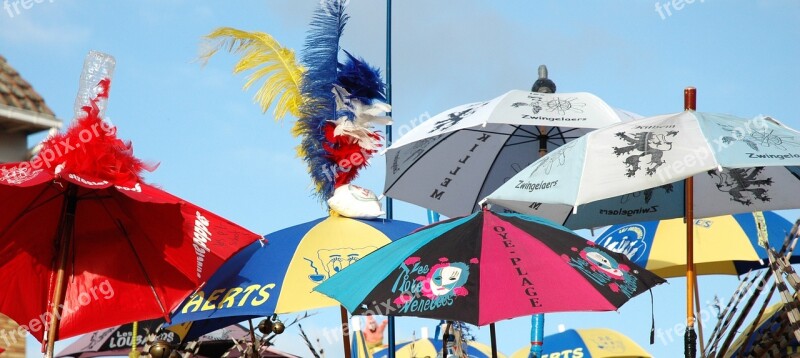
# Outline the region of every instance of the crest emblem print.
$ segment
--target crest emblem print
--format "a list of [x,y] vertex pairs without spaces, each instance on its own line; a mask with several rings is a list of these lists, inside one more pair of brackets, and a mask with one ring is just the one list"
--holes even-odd
[[546,156],[535,162],[535,166],[528,177],[534,176],[540,170],[544,170],[544,174],[548,176],[554,167],[560,167],[566,164],[567,160],[567,155],[577,143],[573,141],[558,148]]
[[1,180],[13,185],[17,185],[21,184],[30,180],[40,173],[43,169],[37,169],[32,171],[28,168],[13,167],[9,170],[2,167],[2,175],[0,179]]
[[729,132],[729,136],[723,136],[721,139],[722,143],[728,145],[735,142],[742,142],[749,146],[753,151],[760,151],[760,149],[774,147],[781,150],[787,150],[791,147],[798,147],[800,145],[794,137],[784,135],[776,134],[774,130],[766,128],[758,129],[743,129],[735,127],[731,125],[716,123],[719,127]]
[[423,139],[412,144],[408,150],[399,150],[394,156],[392,160],[392,174],[395,174],[401,170],[401,162],[400,164],[401,155],[407,155],[405,159],[401,161],[404,168],[408,162],[416,161],[418,159],[430,149],[431,145],[436,143],[443,135],[436,136]]
[[716,176],[718,179],[716,186],[719,191],[727,193],[731,196],[730,200],[749,206],[753,204],[753,200],[764,202],[770,201],[767,188],[773,184],[772,178],[759,178],[765,167],[756,167],[754,168],[742,168],[724,169],[721,173],[714,170],[708,172],[709,176]]
[[660,133],[647,131],[629,134],[625,132],[619,132],[615,134],[616,137],[625,141],[629,145],[622,147],[613,147],[614,153],[617,157],[624,155],[628,155],[623,162],[627,168],[626,177],[634,177],[642,169],[641,160],[648,155],[651,159],[646,163],[645,174],[649,176],[653,175],[659,167],[667,162],[662,159],[665,152],[672,150],[672,142],[670,139],[677,136],[678,131],[668,131],[665,133]]
[[569,112],[583,113],[583,109],[587,104],[580,102],[579,103],[575,97],[569,98],[556,97],[545,102],[543,102],[543,97],[538,94],[529,94],[528,97],[531,102],[516,102],[510,105],[515,108],[524,107],[530,107],[533,114],[537,114],[543,110],[560,114],[560,115],[564,115]]
[[672,192],[674,188],[673,184],[666,184],[657,187],[646,189],[641,191],[623,195],[621,196],[620,203],[624,204],[633,198],[637,197],[642,196],[645,204],[649,204],[655,193],[656,189],[663,189],[666,195]]
[[489,103],[487,102],[481,102],[468,106],[466,109],[449,113],[447,114],[446,118],[436,121],[433,128],[428,132],[431,133],[440,132],[448,129],[456,125],[461,121],[469,116],[473,114],[480,108]]

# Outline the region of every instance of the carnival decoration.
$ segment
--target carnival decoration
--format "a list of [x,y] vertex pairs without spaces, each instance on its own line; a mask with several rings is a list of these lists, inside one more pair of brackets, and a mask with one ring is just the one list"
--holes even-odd
[[117,128],[102,117],[109,91],[114,63],[113,57],[93,51],[87,56],[76,106],[81,113],[65,132],[46,140],[37,156],[29,162],[0,164],[0,252],[0,292],[19,292],[19,299],[0,300],[0,311],[17,322],[41,322],[28,330],[33,337],[46,344],[46,357],[53,357],[54,341],[112,326],[165,316],[216,271],[231,255],[259,238],[257,234],[144,181],[141,174],[156,167],[133,156],[131,143],[117,138]]
[[[284,47],[270,35],[262,32],[250,32],[229,28],[219,28],[206,36],[214,45],[201,57],[206,60],[223,48],[242,56],[234,67],[234,73],[252,71],[243,88],[247,89],[263,80],[254,98],[264,112],[274,106],[275,120],[281,120],[288,114],[296,118],[291,134],[302,138],[297,150],[298,154],[306,163],[315,188],[315,195],[324,202],[334,196],[336,189],[350,184],[382,146],[382,135],[371,127],[376,124],[389,124],[391,119],[383,114],[391,109],[386,102],[385,87],[378,69],[371,66],[362,59],[343,50],[343,62],[339,61],[340,48],[339,42],[348,19],[341,1],[317,10],[313,17],[300,62],[292,50]],[[374,200],[375,208],[367,215],[358,217],[375,217],[380,215],[380,204]],[[341,195],[351,195],[350,191],[344,191]]]

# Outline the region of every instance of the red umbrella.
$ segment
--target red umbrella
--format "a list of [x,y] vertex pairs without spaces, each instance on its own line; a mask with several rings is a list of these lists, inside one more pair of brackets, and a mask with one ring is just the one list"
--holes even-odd
[[140,174],[143,169],[152,169],[133,156],[131,145],[116,138],[116,128],[100,118],[100,100],[108,97],[109,78],[104,78],[99,85],[99,94],[83,109],[85,113],[64,133],[48,139],[37,157],[29,162],[0,165],[0,290],[0,311],[27,328],[32,335],[42,342],[47,330],[48,356],[52,356],[52,344],[57,340],[129,322],[164,317],[213,273],[227,258],[260,236],[225,219],[142,181]]

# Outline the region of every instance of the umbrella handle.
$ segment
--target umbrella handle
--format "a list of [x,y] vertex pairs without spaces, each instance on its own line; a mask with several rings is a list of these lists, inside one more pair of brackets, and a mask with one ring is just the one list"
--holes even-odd
[[544,314],[537,314],[531,316],[531,346],[529,356],[533,358],[538,358],[542,356],[543,349],[544,323]]
[[52,307],[50,320],[50,324],[47,328],[47,336],[45,356],[49,358],[54,357],[54,345],[58,335],[58,330],[60,322],[61,310],[65,294],[66,286],[65,279],[69,248],[72,244],[74,226],[77,203],[77,188],[74,184],[69,184],[64,194],[65,198],[61,221],[59,222],[57,268],[53,295],[50,300]]
[[132,324],[132,333],[131,352],[129,353],[129,357],[132,358],[138,358],[139,356],[137,349],[138,324],[138,321],[134,321]]
[[443,358],[447,358],[447,346],[450,334],[449,333],[452,325],[452,321],[447,321],[443,334],[442,341],[442,356]]

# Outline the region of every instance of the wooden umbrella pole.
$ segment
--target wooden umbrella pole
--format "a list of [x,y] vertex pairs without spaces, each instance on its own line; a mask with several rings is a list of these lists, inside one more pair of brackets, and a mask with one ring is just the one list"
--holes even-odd
[[64,209],[58,231],[58,254],[56,280],[53,295],[50,300],[52,306],[50,309],[50,321],[47,329],[48,333],[45,357],[50,358],[54,357],[54,344],[58,335],[59,323],[65,292],[65,279],[69,248],[72,243],[77,203],[77,187],[71,184],[67,184],[68,186],[65,192],[65,200]]
[[698,332],[699,339],[700,353],[701,358],[706,358],[705,351],[705,347],[702,323],[702,315],[701,308],[702,306],[699,294],[699,286],[697,280],[697,272],[695,267],[694,273],[695,285],[694,290],[695,312],[700,319],[697,320]]
[[340,306],[341,319],[343,340],[344,354],[344,358],[351,358],[352,356],[351,348],[350,343],[350,332],[348,318],[348,313],[344,306]]
[[[686,264],[687,270],[686,274],[687,284],[686,296],[687,308],[687,325],[685,339],[685,356],[688,358],[694,358],[696,354],[696,349],[695,345],[696,339],[696,335],[694,331],[694,325],[695,321],[693,304],[694,300],[693,294],[694,292],[695,278],[693,254],[694,245],[693,240],[694,219],[693,210],[693,177],[685,178],[685,221],[687,241],[687,257]],[[684,110],[696,111],[696,89],[693,87],[687,87],[684,91]]]

